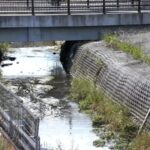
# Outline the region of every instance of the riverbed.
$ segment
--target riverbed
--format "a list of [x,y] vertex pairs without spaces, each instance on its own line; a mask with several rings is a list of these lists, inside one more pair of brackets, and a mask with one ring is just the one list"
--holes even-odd
[[12,48],[8,55],[11,56],[16,57],[16,60],[12,62],[8,61],[2,62],[11,65],[2,68],[3,81],[5,85],[21,98],[25,106],[34,114],[40,118],[39,134],[41,143],[41,148],[49,150],[56,150],[54,149],[63,150],[109,150],[110,143],[106,144],[106,146],[97,148],[93,145],[93,141],[100,138],[93,132],[92,122],[90,118],[86,113],[80,112],[78,105],[69,99],[69,87],[70,79],[65,73],[63,69],[59,60],[59,52],[54,52],[54,47],[50,46],[44,47],[36,47]]

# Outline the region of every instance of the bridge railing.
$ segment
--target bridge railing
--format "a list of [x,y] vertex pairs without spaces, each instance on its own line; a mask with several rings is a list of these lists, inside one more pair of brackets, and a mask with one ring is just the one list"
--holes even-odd
[[94,13],[110,13],[114,12],[115,13],[119,12],[124,13],[128,13],[129,11],[138,12],[140,13],[146,11],[150,11],[150,1],[148,0],[1,0],[0,3],[0,14],[13,14],[17,15],[22,14],[30,15],[49,14],[69,14],[67,15],[74,14]]
[[7,133],[14,143],[16,145],[21,149],[26,150],[26,149],[31,150],[40,150],[40,141],[38,136],[39,124],[39,118],[36,117],[32,115],[30,111],[26,109],[19,98],[10,91],[5,88],[1,83],[0,85],[0,124],[1,126],[4,130]]

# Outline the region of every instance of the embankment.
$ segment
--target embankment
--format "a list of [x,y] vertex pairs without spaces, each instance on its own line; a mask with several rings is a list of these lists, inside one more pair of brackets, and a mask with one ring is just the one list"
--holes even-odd
[[[72,76],[76,77],[85,78],[85,77],[93,82],[104,90],[106,94],[110,96],[116,101],[123,105],[127,106],[131,111],[134,116],[139,123],[142,124],[145,118],[145,117],[149,110],[150,106],[150,66],[139,61],[135,60],[130,56],[120,51],[116,51],[107,46],[104,42],[92,42],[90,43],[84,44],[80,46],[72,58],[72,63],[70,72]],[[145,123],[145,128],[150,129],[150,117],[149,114]]]

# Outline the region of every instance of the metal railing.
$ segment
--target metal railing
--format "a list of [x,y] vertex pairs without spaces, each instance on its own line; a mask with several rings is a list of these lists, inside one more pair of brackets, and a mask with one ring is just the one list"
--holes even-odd
[[127,13],[132,11],[135,12],[139,13],[144,12],[149,12],[150,10],[150,1],[148,0],[0,0],[0,14],[27,14],[31,15],[46,14],[68,14],[66,15],[75,14],[95,13],[104,13],[102,14],[109,13]]
[[9,136],[16,146],[20,149],[27,150],[25,149],[32,150],[40,150],[40,140],[38,135],[39,125],[39,118],[32,115],[32,114],[29,110],[25,108],[20,99],[10,91],[8,90],[0,83],[0,125]]

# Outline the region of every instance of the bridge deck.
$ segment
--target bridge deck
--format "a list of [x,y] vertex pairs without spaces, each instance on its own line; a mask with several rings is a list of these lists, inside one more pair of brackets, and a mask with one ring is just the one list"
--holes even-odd
[[11,14],[9,15],[16,14],[28,14],[33,15],[48,14],[52,15],[53,14],[73,14],[98,13],[110,13],[114,12],[114,13],[118,12],[127,13],[130,11],[139,12],[149,12],[150,8],[150,1],[148,0],[0,0],[0,15]]

